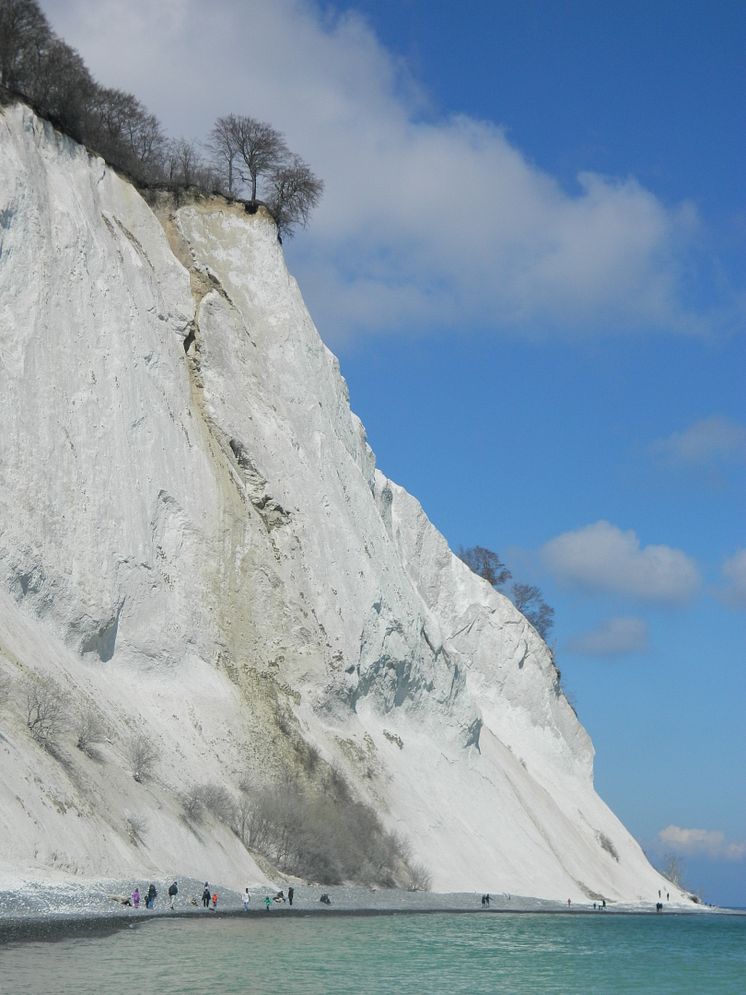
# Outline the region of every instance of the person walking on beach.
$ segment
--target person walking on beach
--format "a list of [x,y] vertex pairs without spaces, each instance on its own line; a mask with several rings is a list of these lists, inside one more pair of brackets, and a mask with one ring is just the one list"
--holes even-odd
[[272,904],[272,900],[268,894],[264,899],[265,908],[267,912],[269,912],[271,908]]
[[168,892],[170,903],[170,909],[173,910],[175,898],[178,893],[178,888],[177,883],[175,880],[169,887]]
[[140,892],[138,887],[135,887],[131,897],[134,908],[138,909],[140,905],[141,897]]
[[242,902],[244,911],[247,912],[249,911],[250,896],[248,886],[244,892],[242,896]]
[[218,895],[216,891],[212,896],[212,910],[215,912],[218,901]]
[[146,908],[153,909],[154,907],[155,900],[158,894],[154,883],[150,883],[146,897]]
[[205,882],[203,891],[202,896],[202,901],[203,907],[208,908],[209,906],[211,894],[208,882]]
[[288,902],[291,907],[293,904],[294,893],[294,889],[292,886],[288,888]]

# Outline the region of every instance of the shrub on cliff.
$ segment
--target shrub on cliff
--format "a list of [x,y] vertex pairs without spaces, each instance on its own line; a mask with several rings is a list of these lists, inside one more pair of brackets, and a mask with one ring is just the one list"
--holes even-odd
[[26,679],[23,690],[26,724],[32,736],[40,745],[52,750],[56,747],[58,738],[67,726],[67,717],[68,699],[62,688],[52,677],[46,676],[38,677],[34,676]]
[[136,733],[125,743],[124,755],[134,780],[140,783],[144,783],[152,778],[156,765],[160,758],[160,751],[144,734]]
[[376,813],[369,805],[353,799],[348,792],[342,797],[333,798],[297,783],[286,781],[282,784],[269,785],[252,793],[243,822],[242,837],[245,844],[268,857],[283,871],[323,884],[340,884],[346,881],[391,886],[418,878],[422,882],[425,878],[407,866],[405,847],[396,835],[386,831]]

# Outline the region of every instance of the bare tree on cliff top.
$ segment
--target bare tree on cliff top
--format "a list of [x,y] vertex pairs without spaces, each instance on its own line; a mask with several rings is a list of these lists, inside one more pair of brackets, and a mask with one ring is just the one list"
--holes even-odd
[[149,179],[156,179],[166,150],[166,141],[158,120],[131,94],[115,88],[107,88],[98,86],[92,98],[89,111],[89,142],[106,158],[117,162],[139,175],[144,175]]
[[289,152],[282,134],[270,125],[250,117],[230,115],[218,119],[211,133],[210,148],[219,163],[223,165],[223,171],[231,188],[234,182],[233,171],[237,167],[242,180],[250,187],[250,200],[256,201],[258,179],[282,167],[288,160]]
[[311,210],[318,204],[324,189],[324,182],[314,175],[309,166],[298,156],[292,155],[288,163],[274,171],[269,179],[267,205],[275,219],[279,237],[292,235],[296,226],[307,227]]
[[237,179],[236,158],[238,154],[238,148],[234,133],[236,129],[236,118],[234,114],[218,119],[212,129],[205,147],[210,154],[214,165],[219,176],[223,181],[230,197],[234,197]]
[[52,38],[52,32],[46,17],[35,0],[0,0],[0,83],[5,87],[27,93],[27,87],[32,74],[31,64],[36,61],[36,55],[40,48]]
[[170,142],[167,154],[167,174],[170,182],[180,184],[187,187],[195,184],[204,168],[199,149],[195,143],[183,138]]

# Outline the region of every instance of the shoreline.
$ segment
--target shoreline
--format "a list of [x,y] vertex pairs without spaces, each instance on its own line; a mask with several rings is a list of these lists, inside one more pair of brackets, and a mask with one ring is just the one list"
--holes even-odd
[[643,916],[657,918],[661,916],[724,915],[744,916],[746,911],[716,907],[683,908],[673,907],[659,912],[653,907],[607,909],[551,907],[512,907],[501,904],[490,908],[454,906],[398,908],[273,907],[269,910],[254,908],[247,911],[231,908],[218,911],[199,909],[134,910],[81,914],[53,914],[46,916],[0,916],[0,944],[21,943],[55,942],[73,938],[93,938],[107,936],[124,929],[133,928],[160,921],[196,920],[211,922],[228,919],[239,919],[248,922],[326,917],[339,918],[368,918],[388,916],[467,915],[481,914],[512,915],[610,916],[615,917]]

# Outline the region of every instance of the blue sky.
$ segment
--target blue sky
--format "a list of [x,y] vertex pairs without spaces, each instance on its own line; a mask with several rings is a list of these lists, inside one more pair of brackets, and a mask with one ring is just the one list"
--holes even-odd
[[403,0],[318,5],[310,0],[259,2],[175,0],[164,4],[47,0],[43,5],[57,30],[79,50],[100,80],[132,90],[160,117],[171,134],[202,138],[217,115],[234,111],[271,120],[326,181],[326,195],[310,229],[287,246],[287,255],[322,334],[336,352],[382,469],[416,495],[453,547],[483,544],[500,552],[519,579],[537,583],[557,613],[551,641],[569,693],[595,743],[597,789],[654,858],[671,851],[683,856],[686,880],[710,901],[746,905],[745,653],[746,620],[744,259],[746,206],[743,90],[746,8],[738,2],[514,2]]

